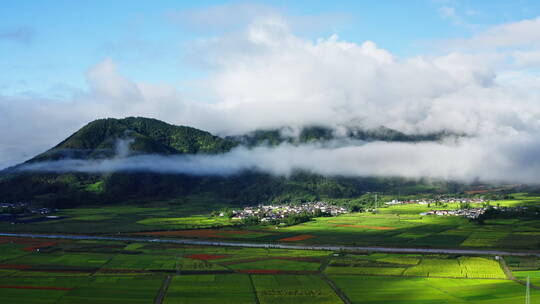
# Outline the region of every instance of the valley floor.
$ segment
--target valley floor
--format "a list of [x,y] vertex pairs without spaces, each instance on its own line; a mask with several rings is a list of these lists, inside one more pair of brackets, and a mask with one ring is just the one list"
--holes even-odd
[[[540,285],[540,258],[511,256],[504,261],[489,255],[477,256],[438,254],[408,254],[344,252],[323,250],[303,250],[206,246],[102,240],[81,240],[8,237],[0,237],[0,302],[6,303],[265,303],[517,303],[524,300],[525,288],[521,279],[524,275],[531,277],[532,283]],[[540,290],[532,289],[532,302],[540,300]],[[510,274],[503,271],[504,262],[508,264]]]
[[[172,205],[146,207],[118,206],[60,210],[57,218],[45,221],[29,221],[22,224],[0,223],[0,303],[219,303],[502,303],[521,303],[525,297],[525,280],[530,277],[532,304],[540,300],[540,219],[489,219],[482,224],[465,218],[453,216],[420,215],[431,208],[459,209],[457,203],[434,207],[412,204],[382,208],[374,213],[354,213],[333,217],[316,218],[312,221],[289,227],[259,226],[240,226],[232,219],[207,216],[204,211]],[[504,206],[536,206],[540,204],[540,197],[524,195],[516,199],[496,202]]]

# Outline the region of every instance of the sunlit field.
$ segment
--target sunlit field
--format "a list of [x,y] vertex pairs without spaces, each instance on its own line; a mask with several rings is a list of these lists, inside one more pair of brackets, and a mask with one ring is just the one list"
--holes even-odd
[[[0,303],[152,303],[161,294],[164,303],[297,303],[302,302],[325,303],[340,303],[344,297],[354,303],[518,303],[524,299],[525,287],[522,282],[514,281],[504,273],[500,263],[492,256],[475,256],[363,253],[347,253],[327,251],[190,246],[112,241],[79,241],[56,239],[47,240],[23,238],[2,237],[0,247]],[[507,262],[518,280],[530,275],[533,285],[538,283],[540,261],[531,257],[507,257]],[[533,301],[538,298],[537,290],[532,290]]]

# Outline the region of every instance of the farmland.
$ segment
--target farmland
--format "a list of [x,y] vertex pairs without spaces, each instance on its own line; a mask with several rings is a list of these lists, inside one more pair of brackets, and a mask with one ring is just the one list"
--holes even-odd
[[[419,214],[429,209],[426,205],[410,204],[381,208],[376,212],[351,213],[333,217],[320,217],[298,225],[277,227],[269,225],[243,226],[233,219],[211,216],[204,210],[192,210],[169,205],[155,205],[143,207],[118,206],[62,210],[58,220],[17,224],[0,223],[0,231],[52,232],[90,234],[118,238],[106,240],[46,239],[22,237],[0,237],[0,302],[13,303],[217,303],[339,303],[346,301],[353,303],[511,303],[523,301],[525,280],[529,276],[534,287],[540,286],[540,259],[532,256],[507,256],[501,261],[481,251],[488,249],[536,253],[540,246],[540,220],[490,219],[481,224],[462,217],[424,216]],[[405,254],[347,250],[315,250],[310,246],[324,246],[329,244],[348,246],[469,249],[478,251],[476,255],[420,253]],[[170,240],[181,239],[206,240],[241,244],[302,245],[302,249],[288,249],[208,246],[149,242],[154,239]],[[509,206],[537,204],[539,198],[519,195],[514,199],[498,203]],[[538,290],[532,289],[533,304],[538,297]],[[457,204],[449,204],[438,208],[460,208]],[[504,260],[512,274],[502,268]],[[141,241],[127,240],[122,238],[137,238]]]
[[[0,232],[69,233],[115,235],[133,235],[155,237],[209,239],[270,243],[333,244],[359,246],[373,246],[439,248],[534,250],[540,249],[540,219],[489,219],[481,223],[461,217],[451,216],[419,215],[429,210],[458,209],[459,203],[451,203],[441,206],[431,206],[416,204],[393,205],[381,208],[374,212],[350,213],[332,217],[320,217],[298,225],[277,227],[270,225],[242,226],[241,221],[217,216],[211,216],[209,212],[216,209],[216,205],[195,209],[170,203],[156,204],[141,207],[125,206],[114,206],[94,208],[65,209],[58,213],[59,219],[55,220],[13,225],[7,222],[0,222]],[[512,199],[492,203],[502,206],[538,206],[540,197],[524,194],[515,194]]]
[[[81,240],[48,240],[2,237],[0,247],[0,303],[153,303],[163,292],[162,303],[340,303],[346,298],[353,303],[509,303],[522,299],[525,286],[508,278],[493,256],[460,256],[419,254],[349,253],[315,250],[298,250],[205,246]],[[538,265],[536,259],[525,257],[507,257],[509,264],[530,268]],[[533,290],[533,300],[538,296]]]

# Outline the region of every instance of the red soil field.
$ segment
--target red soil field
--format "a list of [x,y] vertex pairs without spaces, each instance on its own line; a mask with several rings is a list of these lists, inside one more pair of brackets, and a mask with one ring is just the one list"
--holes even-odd
[[0,285],[0,288],[15,289],[29,289],[48,290],[63,290],[68,291],[74,289],[72,288],[61,287],[45,286],[24,286],[6,285]]
[[29,269],[31,267],[30,265],[16,264],[0,264],[0,269],[16,269],[20,270],[25,269]]
[[40,248],[53,246],[57,244],[58,243],[52,242],[44,242],[40,243],[34,244],[23,249],[23,250],[28,251],[35,251],[35,250]]
[[299,235],[297,236],[280,239],[279,241],[292,242],[305,240],[313,238],[315,238],[315,236],[311,235]]
[[216,238],[225,238],[229,235],[246,234],[251,232],[247,230],[227,230],[205,229],[199,229],[195,230],[183,230],[167,231],[145,232],[134,233],[138,235],[159,236],[173,236],[192,237],[196,237],[209,238],[207,237]]
[[12,242],[16,244],[30,245],[22,250],[29,251],[35,251],[35,250],[40,248],[53,246],[57,244],[59,242],[54,242],[29,238],[7,237],[0,237],[0,244],[3,244]]
[[193,255],[188,255],[184,257],[201,260],[211,260],[218,259],[226,257],[225,255],[221,255],[205,254],[191,254]]
[[396,228],[392,227],[377,226],[361,225],[348,225],[344,224],[342,225],[334,225],[337,227],[345,227],[360,228],[364,228],[378,230],[393,230]]

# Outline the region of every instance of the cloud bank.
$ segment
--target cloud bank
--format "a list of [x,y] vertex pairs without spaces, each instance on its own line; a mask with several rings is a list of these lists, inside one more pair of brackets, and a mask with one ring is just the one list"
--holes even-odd
[[149,155],[129,155],[126,150],[126,144],[119,145],[117,156],[109,159],[93,160],[69,159],[35,163],[23,166],[21,170],[60,172],[76,172],[99,173],[122,171],[146,171],[171,174],[177,173],[195,175],[216,175],[227,176],[236,174],[246,170],[256,170],[273,174],[288,176],[296,170],[302,170],[324,175],[337,176],[367,176],[419,178],[429,178],[470,182],[481,180],[485,182],[515,182],[533,184],[538,183],[538,173],[540,169],[540,161],[537,156],[540,151],[540,138],[523,137],[501,142],[499,138],[468,138],[454,139],[441,142],[406,143],[390,142],[370,142],[354,141],[325,144],[313,144],[299,145],[283,144],[276,147],[268,147],[262,146],[251,149],[244,147],[238,147],[227,153],[214,155],[187,155],[171,156]]
[[[238,134],[258,129],[320,125],[339,129],[344,126],[367,128],[388,127],[407,133],[429,133],[447,131],[470,135],[458,142],[409,144],[401,143],[372,143],[333,148],[312,146],[280,146],[274,149],[262,147],[251,150],[240,148],[224,155],[159,158],[152,156],[134,156],[89,164],[71,160],[45,165],[84,171],[99,171],[166,167],[175,172],[229,174],[251,167],[277,174],[288,174],[296,168],[327,174],[426,177],[469,180],[536,182],[540,176],[536,157],[540,143],[540,78],[532,69],[539,63],[540,46],[536,42],[538,19],[500,25],[468,38],[447,42],[447,52],[401,59],[370,41],[360,43],[345,41],[334,35],[313,40],[295,34],[286,18],[274,12],[250,19],[248,25],[219,35],[198,39],[189,46],[192,63],[206,70],[208,76],[191,83],[191,91],[183,91],[169,84],[151,84],[122,77],[113,59],[105,59],[87,72],[88,90],[77,90],[69,100],[52,100],[27,97],[0,96],[0,134],[2,144],[0,165],[10,165],[24,157],[10,157],[21,145],[29,155],[41,152],[91,120],[104,117],[147,116],[177,124],[194,126],[222,135]],[[32,144],[25,137],[39,138]],[[198,16],[205,19],[215,13]]]

